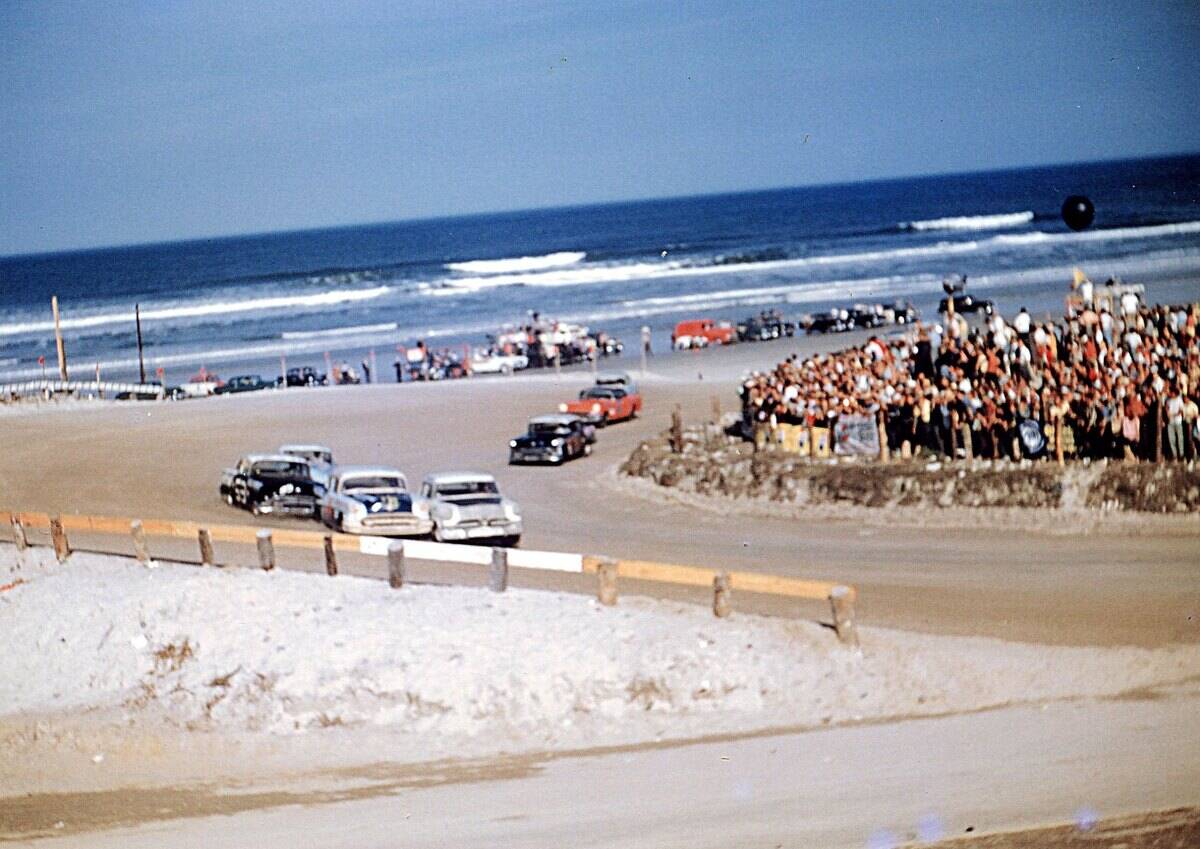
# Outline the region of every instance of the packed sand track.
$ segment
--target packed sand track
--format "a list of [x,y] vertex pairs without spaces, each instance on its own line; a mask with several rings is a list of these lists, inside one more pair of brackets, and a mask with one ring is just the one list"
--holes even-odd
[[[551,411],[590,382],[586,371],[433,384],[295,390],[178,403],[82,406],[0,415],[0,508],[308,528],[316,524],[248,516],[218,500],[217,478],[240,454],[294,442],[327,442],[340,462],[395,464],[414,482],[433,470],[492,471],[525,514],[524,546],[841,581],[858,586],[863,654],[847,651],[821,624],[828,607],[736,595],[733,619],[713,619],[707,592],[665,591],[627,583],[617,608],[602,608],[566,578],[525,574],[504,597],[482,591],[478,574],[452,573],[457,586],[387,587],[379,558],[346,558],[341,578],[291,573],[321,571],[319,555],[280,552],[281,572],[252,572],[253,551],[218,547],[219,570],[165,564],[154,571],[80,552],[61,567],[40,547],[15,573],[6,558],[2,583],[25,581],[0,595],[4,634],[31,649],[8,654],[0,681],[5,753],[0,810],[4,833],[50,835],[43,846],[376,846],[405,836],[404,845],[595,846],[864,845],[879,828],[902,838],[934,807],[950,835],[1065,823],[1083,806],[1106,816],[1195,804],[1200,624],[1200,536],[1152,526],[1133,533],[1082,522],[1077,532],[1004,522],[946,523],[897,509],[894,523],[848,511],[775,514],[664,497],[615,473],[639,443],[662,432],[676,403],[689,423],[710,418],[714,394],[728,412],[741,373],[834,341],[800,339],[652,359],[642,418],[601,431],[594,455],[559,468],[508,468],[507,444],[533,415]],[[154,542],[156,557],[194,559],[194,547]],[[93,538],[77,546],[129,553],[130,540]]]

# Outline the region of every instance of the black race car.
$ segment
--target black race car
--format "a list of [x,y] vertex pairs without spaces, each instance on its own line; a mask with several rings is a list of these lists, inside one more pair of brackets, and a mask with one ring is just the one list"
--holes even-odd
[[570,459],[590,454],[594,437],[594,426],[588,424],[578,416],[567,414],[538,416],[530,420],[526,433],[510,441],[509,464],[536,463],[560,464]]
[[[978,299],[971,295],[964,293],[957,293],[953,295],[954,301],[954,311],[959,314],[971,314],[981,312],[988,316],[992,315],[995,309],[994,302],[988,299]],[[942,298],[938,308],[939,313],[946,313],[948,304],[948,298]]]
[[887,318],[882,305],[875,305],[855,304],[850,311],[850,320],[854,328],[867,329],[879,328],[887,323]]
[[848,311],[835,309],[828,312],[814,314],[806,317],[802,324],[807,334],[847,331],[853,327],[852,319]]
[[796,323],[784,320],[781,314],[775,310],[766,310],[755,316],[749,317],[738,323],[736,328],[739,341],[763,341],[794,336],[796,331]]
[[317,515],[318,500],[325,494],[325,487],[313,479],[309,463],[294,456],[269,454],[265,455],[248,455],[240,459],[236,467],[223,471],[219,492],[227,504],[249,510],[256,515],[265,514],[292,515],[311,518]]

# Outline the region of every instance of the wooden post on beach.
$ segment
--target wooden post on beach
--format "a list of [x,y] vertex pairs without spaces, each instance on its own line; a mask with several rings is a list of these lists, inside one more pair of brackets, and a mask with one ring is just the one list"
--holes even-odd
[[1065,414],[1059,414],[1054,427],[1055,455],[1057,464],[1061,467],[1065,465],[1062,431],[1065,423]]
[[856,648],[860,646],[854,614],[853,591],[847,586],[838,586],[831,589],[830,598],[835,630],[840,641]]
[[338,564],[334,547],[332,535],[325,535],[323,540],[324,546],[324,556],[326,572],[328,576],[332,577],[338,575]]
[[959,418],[957,410],[951,410],[950,435],[950,460],[957,459],[959,428]]
[[211,535],[208,529],[201,527],[198,531],[198,542],[201,560],[201,565],[210,567],[215,565],[215,561],[213,545]]
[[618,569],[617,561],[610,558],[599,558],[597,566],[598,586],[598,598],[601,604],[608,606],[616,605],[618,598],[618,591],[617,587]]
[[1163,460],[1163,406],[1161,394],[1156,398],[1155,405],[1156,414],[1155,431],[1155,462],[1160,464]]
[[148,547],[147,539],[142,521],[138,519],[133,519],[130,524],[130,528],[133,541],[134,551],[137,560],[144,566],[150,566],[152,562]]
[[61,563],[65,562],[69,557],[71,553],[67,536],[60,517],[56,515],[49,518],[49,523],[50,531],[53,547],[57,561]]
[[260,565],[263,571],[270,571],[274,569],[276,564],[274,547],[272,537],[272,532],[268,529],[261,529],[256,534],[256,539]]
[[714,592],[713,603],[713,614],[719,618],[727,618],[732,613],[732,592],[730,574],[726,571],[720,571],[714,576],[713,583]]
[[60,325],[60,314],[57,297],[56,295],[52,295],[52,310],[54,323],[57,353],[60,376],[60,379],[65,382],[69,380],[64,341],[62,337]]
[[879,445],[879,460],[883,463],[888,463],[890,460],[890,452],[884,414],[882,407],[877,413],[877,426]]
[[25,530],[20,518],[17,514],[10,514],[10,521],[12,532],[13,542],[18,552],[24,551],[28,546],[28,541]]
[[669,441],[672,453],[681,453],[683,449],[683,433],[681,407],[677,404],[671,415],[671,423]]
[[97,397],[103,400],[104,396],[103,390],[101,387],[101,372],[100,363],[95,363],[95,377]]
[[489,588],[494,592],[505,592],[508,584],[508,550],[500,547],[492,547],[489,575]]
[[561,375],[561,357],[560,348],[557,344],[555,347],[554,360],[554,366],[556,375]]
[[324,351],[324,358],[326,366],[326,377],[329,384],[332,385],[338,382],[334,378],[331,355],[329,351]]
[[405,558],[404,543],[396,540],[388,545],[387,552],[389,584],[392,589],[401,589],[405,581]]

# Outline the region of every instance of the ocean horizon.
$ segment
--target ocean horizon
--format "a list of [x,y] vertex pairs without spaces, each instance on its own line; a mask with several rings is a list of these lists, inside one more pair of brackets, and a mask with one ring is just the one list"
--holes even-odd
[[[967,274],[972,291],[996,299],[1002,310],[1060,311],[1072,267],[1081,267],[1099,281],[1111,276],[1148,284],[1152,301],[1200,297],[1200,155],[1175,156],[521,210],[0,257],[0,381],[41,376],[38,358],[55,359],[50,296],[59,297],[69,362],[117,378],[137,372],[133,306],[140,305],[148,369],[164,368],[168,382],[181,382],[202,366],[226,373],[253,370],[275,373],[281,354],[293,365],[318,364],[326,350],[352,361],[373,349],[386,353],[420,339],[434,346],[481,343],[502,327],[520,322],[532,311],[602,329],[633,342],[641,325],[649,325],[660,348],[675,321],[691,316],[736,319],[770,306],[793,316],[857,302],[910,300],[928,315],[935,309],[945,274]],[[1074,234],[1060,221],[1061,202],[1070,194],[1086,194],[1097,206],[1093,228]]]

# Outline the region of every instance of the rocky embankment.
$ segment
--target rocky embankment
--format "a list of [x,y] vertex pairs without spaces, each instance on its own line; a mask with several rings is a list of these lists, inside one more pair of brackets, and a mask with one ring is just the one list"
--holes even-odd
[[1185,514],[1200,511],[1200,472],[1195,463],[1138,464],[1121,462],[1073,463],[1062,469],[1052,463],[978,460],[949,462],[913,459],[882,464],[873,458],[840,458],[815,460],[773,450],[755,453],[753,445],[733,436],[717,433],[711,428],[691,427],[684,431],[682,452],[672,452],[666,435],[641,443],[621,466],[621,473],[687,494],[761,500],[794,505],[850,505],[873,508],[904,507],[931,508],[1033,508]]

